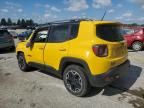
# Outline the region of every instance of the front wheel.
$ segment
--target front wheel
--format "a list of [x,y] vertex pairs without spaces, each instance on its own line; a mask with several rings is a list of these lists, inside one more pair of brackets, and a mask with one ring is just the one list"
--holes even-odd
[[30,68],[26,62],[25,58],[23,53],[19,53],[21,54],[18,54],[18,64],[20,69],[25,72],[29,70]]
[[63,79],[66,89],[72,94],[79,97],[84,96],[87,94],[90,89],[90,85],[85,74],[84,73],[84,69],[82,67],[75,65],[72,65],[68,66],[65,70],[63,75]]
[[133,50],[138,51],[142,50],[143,46],[142,42],[137,41],[132,44],[132,48]]

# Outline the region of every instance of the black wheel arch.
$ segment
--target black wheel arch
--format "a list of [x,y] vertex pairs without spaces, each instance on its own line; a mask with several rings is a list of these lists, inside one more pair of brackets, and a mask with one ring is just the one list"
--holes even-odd
[[89,82],[91,82],[90,79],[91,73],[88,65],[87,62],[82,59],[71,57],[65,57],[63,58],[62,58],[60,63],[59,70],[61,74],[62,77],[63,75],[63,73],[66,67],[70,65],[74,65],[73,64],[81,66],[83,69],[84,67],[85,72],[84,70],[84,73],[88,79]]

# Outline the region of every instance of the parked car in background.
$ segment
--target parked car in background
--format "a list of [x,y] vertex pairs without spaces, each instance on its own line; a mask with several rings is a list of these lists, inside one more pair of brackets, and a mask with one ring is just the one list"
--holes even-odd
[[14,40],[13,39],[12,35],[7,31],[9,30],[0,29],[0,49],[9,48],[9,49],[14,50],[15,48]]
[[127,46],[130,48],[131,48],[136,51],[139,51],[143,49],[144,47],[144,28],[130,29],[132,28],[128,29],[124,29],[123,31],[124,37],[127,42]]
[[28,30],[26,31],[25,31],[19,34],[18,35],[19,40],[23,40],[28,39],[32,32],[32,30]]
[[18,36],[18,34],[14,31],[9,31],[9,33],[14,37],[12,38],[17,38]]
[[26,29],[29,30],[29,29],[33,30],[37,27],[35,26],[27,26]]

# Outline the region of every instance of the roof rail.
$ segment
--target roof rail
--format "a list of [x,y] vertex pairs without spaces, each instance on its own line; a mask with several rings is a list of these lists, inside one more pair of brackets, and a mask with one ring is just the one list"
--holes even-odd
[[39,25],[40,27],[43,26],[47,26],[51,24],[55,24],[64,23],[71,23],[83,21],[93,21],[93,19],[85,18],[75,18],[77,19],[72,19],[62,20],[49,22],[48,23]]
[[84,21],[91,20],[93,19],[83,18],[85,19],[79,18],[75,19],[72,19],[62,20],[50,22],[47,24],[58,23],[62,23],[71,22],[75,22]]

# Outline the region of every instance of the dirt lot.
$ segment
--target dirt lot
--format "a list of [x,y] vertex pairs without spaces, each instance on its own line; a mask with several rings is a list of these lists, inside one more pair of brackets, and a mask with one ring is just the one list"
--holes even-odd
[[62,80],[39,70],[25,73],[21,72],[18,66],[16,58],[16,54],[13,52],[0,51],[0,108],[77,108],[81,107],[82,108],[144,108],[144,51],[138,52],[129,51],[129,58],[131,62],[131,65],[129,73],[127,76],[102,89],[97,90],[96,88],[93,88],[91,92],[87,97],[81,98],[76,97],[69,94],[65,88]]

